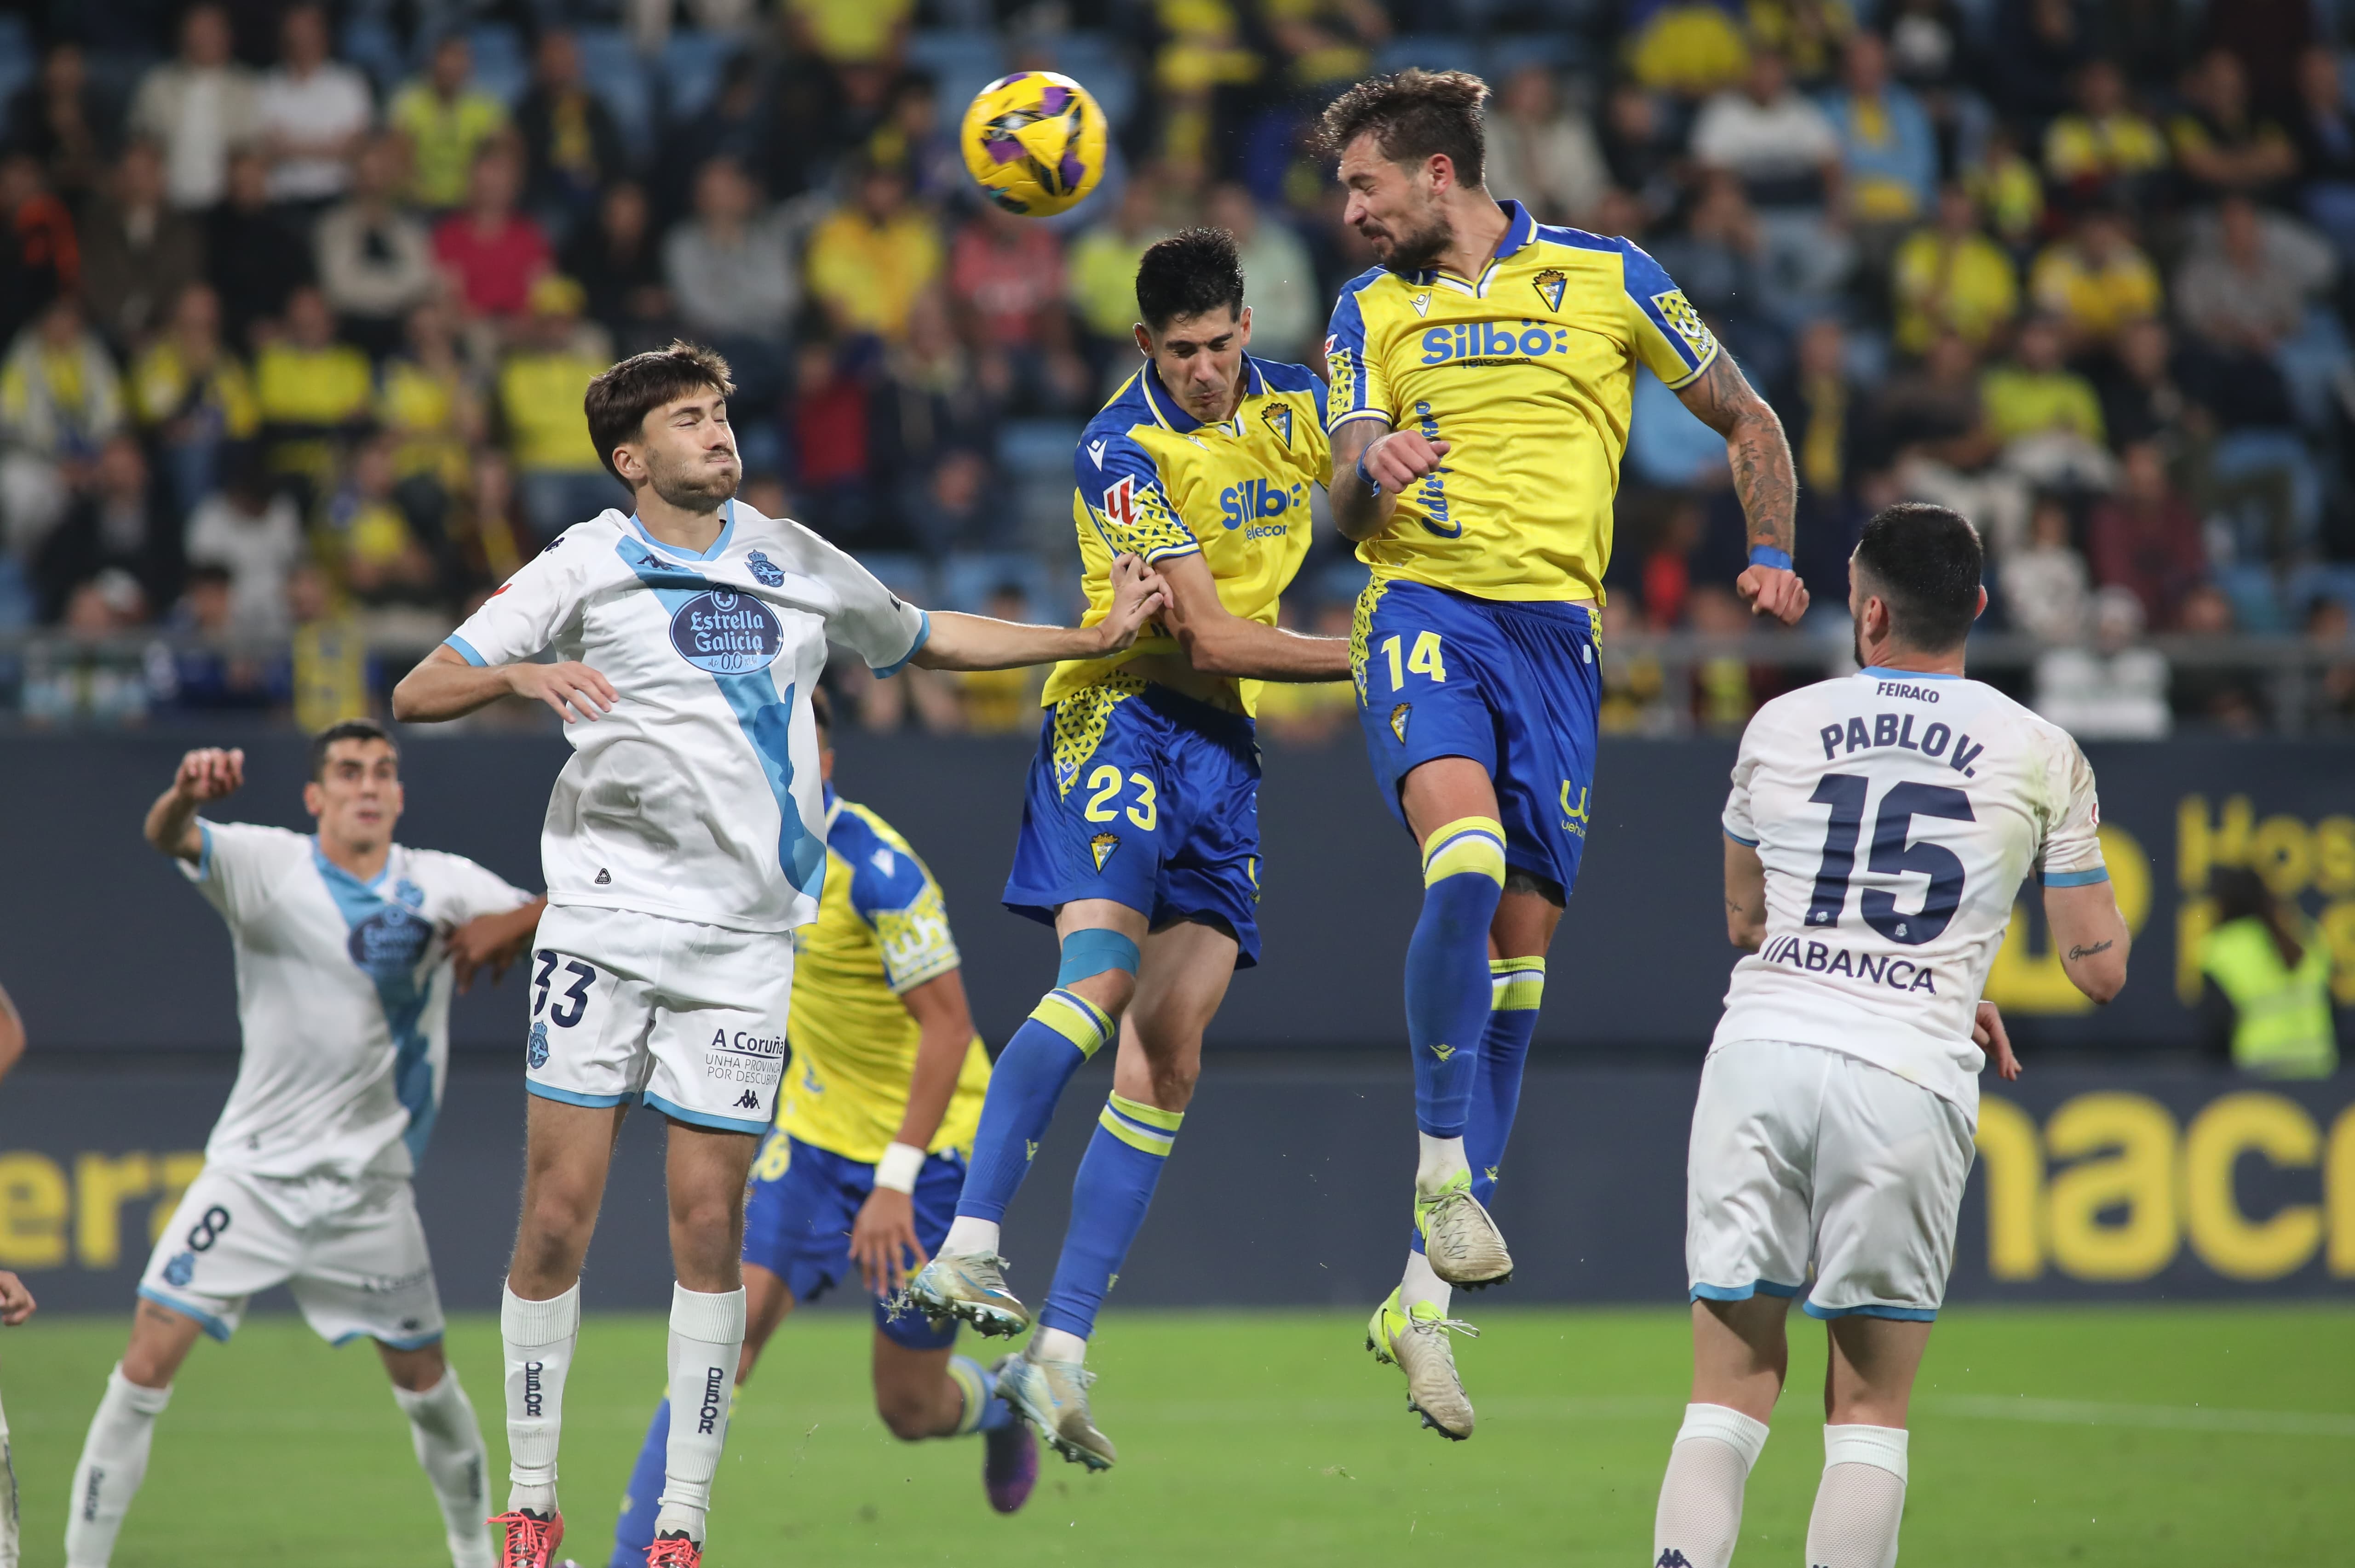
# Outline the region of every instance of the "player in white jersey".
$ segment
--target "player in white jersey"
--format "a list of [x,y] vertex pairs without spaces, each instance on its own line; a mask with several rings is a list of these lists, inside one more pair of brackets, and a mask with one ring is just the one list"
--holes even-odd
[[1979,996],[2023,881],[2038,882],[2052,942],[2073,983],[2100,1003],[2123,987],[2129,941],[2103,865],[2094,774],[2069,735],[1963,672],[1966,635],[1985,602],[1980,544],[1969,523],[1945,509],[1906,503],[1870,521],[1851,560],[1849,600],[1861,672],[1788,694],[1761,708],[1744,733],[1722,821],[1729,938],[1742,949],[1701,1077],[1689,1158],[1687,1249],[1694,1336],[1693,1390],[1658,1498],[1654,1568],[1727,1568],[1738,1536],[1743,1489],[1788,1364],[1784,1326],[1793,1298],[1828,1325],[1826,1462],[1806,1545],[1809,1568],[1891,1568],[1906,1481],[1906,1406],[1953,1260],[1958,1205],[1973,1156],[1978,1075],[1990,1054],[2005,1078],[2019,1073],[1995,1009]]
[[906,664],[974,671],[1099,656],[1125,647],[1163,603],[1158,577],[1131,557],[1116,567],[1116,601],[1107,620],[1087,629],[1029,627],[907,606],[854,560],[796,523],[765,517],[733,499],[741,471],[727,414],[729,367],[708,349],[677,344],[623,362],[592,381],[584,401],[592,440],[635,503],[573,526],[517,573],[395,690],[397,717],[451,719],[510,694],[545,702],[565,718],[574,750],[552,794],[542,844],[551,908],[536,942],[526,1061],[530,1098],[523,1211],[502,1308],[512,1487],[506,1514],[507,1568],[547,1568],[563,1535],[556,1489],[562,1390],[579,1325],[579,1285],[621,1116],[636,1101],[668,1118],[667,1183],[676,1283],[668,1356],[672,1422],[650,1565],[696,1568],[747,1319],[739,1264],[747,1172],[775,1109],[793,972],[792,929],[814,921],[826,861],[826,816],[810,694],[835,641],[887,676]]
[[316,834],[198,819],[197,810],[242,785],[241,751],[193,750],[147,814],[144,832],[226,919],[235,951],[241,1049],[238,1075],[206,1149],[205,1164],[164,1228],[142,1280],[130,1340],[93,1419],[73,1479],[65,1542],[68,1568],[103,1568],[146,1467],[155,1419],[168,1403],[172,1380],[201,1333],[227,1341],[251,1295],[287,1283],[306,1321],[329,1341],[375,1340],[441,1509],[456,1568],[488,1568],[494,1558],[483,1520],[485,1448],[472,1408],[441,1347],[444,1322],[410,1180],[435,1123],[446,1069],[450,995],[486,962],[496,975],[528,942],[542,903],[465,858],[399,845],[391,837],[404,804],[394,745],[377,724],[353,720],[314,737],[304,805],[317,821]]
[[[13,1467],[13,1454],[5,1413],[0,1413],[0,1568],[16,1568],[19,1561],[19,1525],[17,1488]],[[23,1054],[26,1041],[22,1022],[4,988],[0,990],[0,1076],[4,1076]],[[31,1318],[37,1303],[16,1274],[0,1269],[0,1326],[16,1327]]]

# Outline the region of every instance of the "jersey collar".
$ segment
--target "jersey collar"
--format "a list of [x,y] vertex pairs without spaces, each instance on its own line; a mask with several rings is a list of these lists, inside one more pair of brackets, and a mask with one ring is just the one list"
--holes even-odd
[[1963,676],[1951,673],[1937,673],[1901,670],[1883,667],[1864,667],[1858,672],[1859,675],[1887,680],[1961,680]]
[[322,876],[332,883],[340,883],[372,893],[378,893],[388,885],[392,875],[399,849],[397,843],[389,851],[385,865],[375,877],[365,882],[327,858],[315,832],[311,838],[314,865]]
[[699,552],[659,540],[650,534],[634,513],[629,518],[630,524],[650,546],[673,556],[694,560],[711,561],[721,556],[730,544],[737,521],[736,502],[731,498],[724,503],[726,519],[721,532],[709,549]]
[[1413,285],[1425,287],[1442,285],[1484,299],[1500,266],[1535,240],[1536,221],[1517,200],[1502,199],[1498,204],[1508,221],[1493,254],[1476,280],[1467,281],[1439,269],[1426,269],[1412,275],[1411,281]]
[[[1204,428],[1204,423],[1187,412],[1158,377],[1157,367],[1148,360],[1144,369],[1141,383],[1147,406],[1159,424],[1179,435],[1189,435]],[[1241,434],[1242,403],[1267,391],[1265,380],[1254,357],[1244,354],[1244,390],[1234,418],[1214,427],[1228,434]]]

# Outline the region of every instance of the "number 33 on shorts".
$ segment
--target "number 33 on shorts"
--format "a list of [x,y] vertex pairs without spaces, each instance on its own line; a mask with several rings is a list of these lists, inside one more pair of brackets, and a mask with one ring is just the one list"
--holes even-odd
[[[564,1041],[568,1032],[578,1031],[593,1011],[601,1011],[611,991],[613,976],[602,974],[593,965],[547,948],[535,951],[531,984],[531,1017],[527,1047],[527,1065],[535,1071],[546,1066],[555,1046]],[[591,1024],[587,1038],[592,1042],[598,1030]]]

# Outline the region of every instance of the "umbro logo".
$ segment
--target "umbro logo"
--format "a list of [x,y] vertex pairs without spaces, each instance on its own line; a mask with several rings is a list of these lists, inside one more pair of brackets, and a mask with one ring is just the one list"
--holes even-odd
[[611,885],[612,881],[610,871],[604,868],[601,868],[594,880],[594,885],[600,886]]
[[748,1087],[735,1103],[735,1108],[747,1109],[758,1109],[760,1102],[756,1092]]

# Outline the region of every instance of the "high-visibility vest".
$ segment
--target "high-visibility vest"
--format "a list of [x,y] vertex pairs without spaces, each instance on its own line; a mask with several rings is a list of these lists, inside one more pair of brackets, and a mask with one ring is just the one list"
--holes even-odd
[[2335,1071],[2337,1054],[2329,997],[2330,959],[2317,932],[2303,933],[2304,957],[2294,970],[2284,964],[2268,925],[2257,916],[2244,916],[2213,929],[2201,940],[2201,970],[2214,980],[2237,1013],[2232,1045],[2234,1065],[2243,1070],[2276,1077],[2320,1077]]

